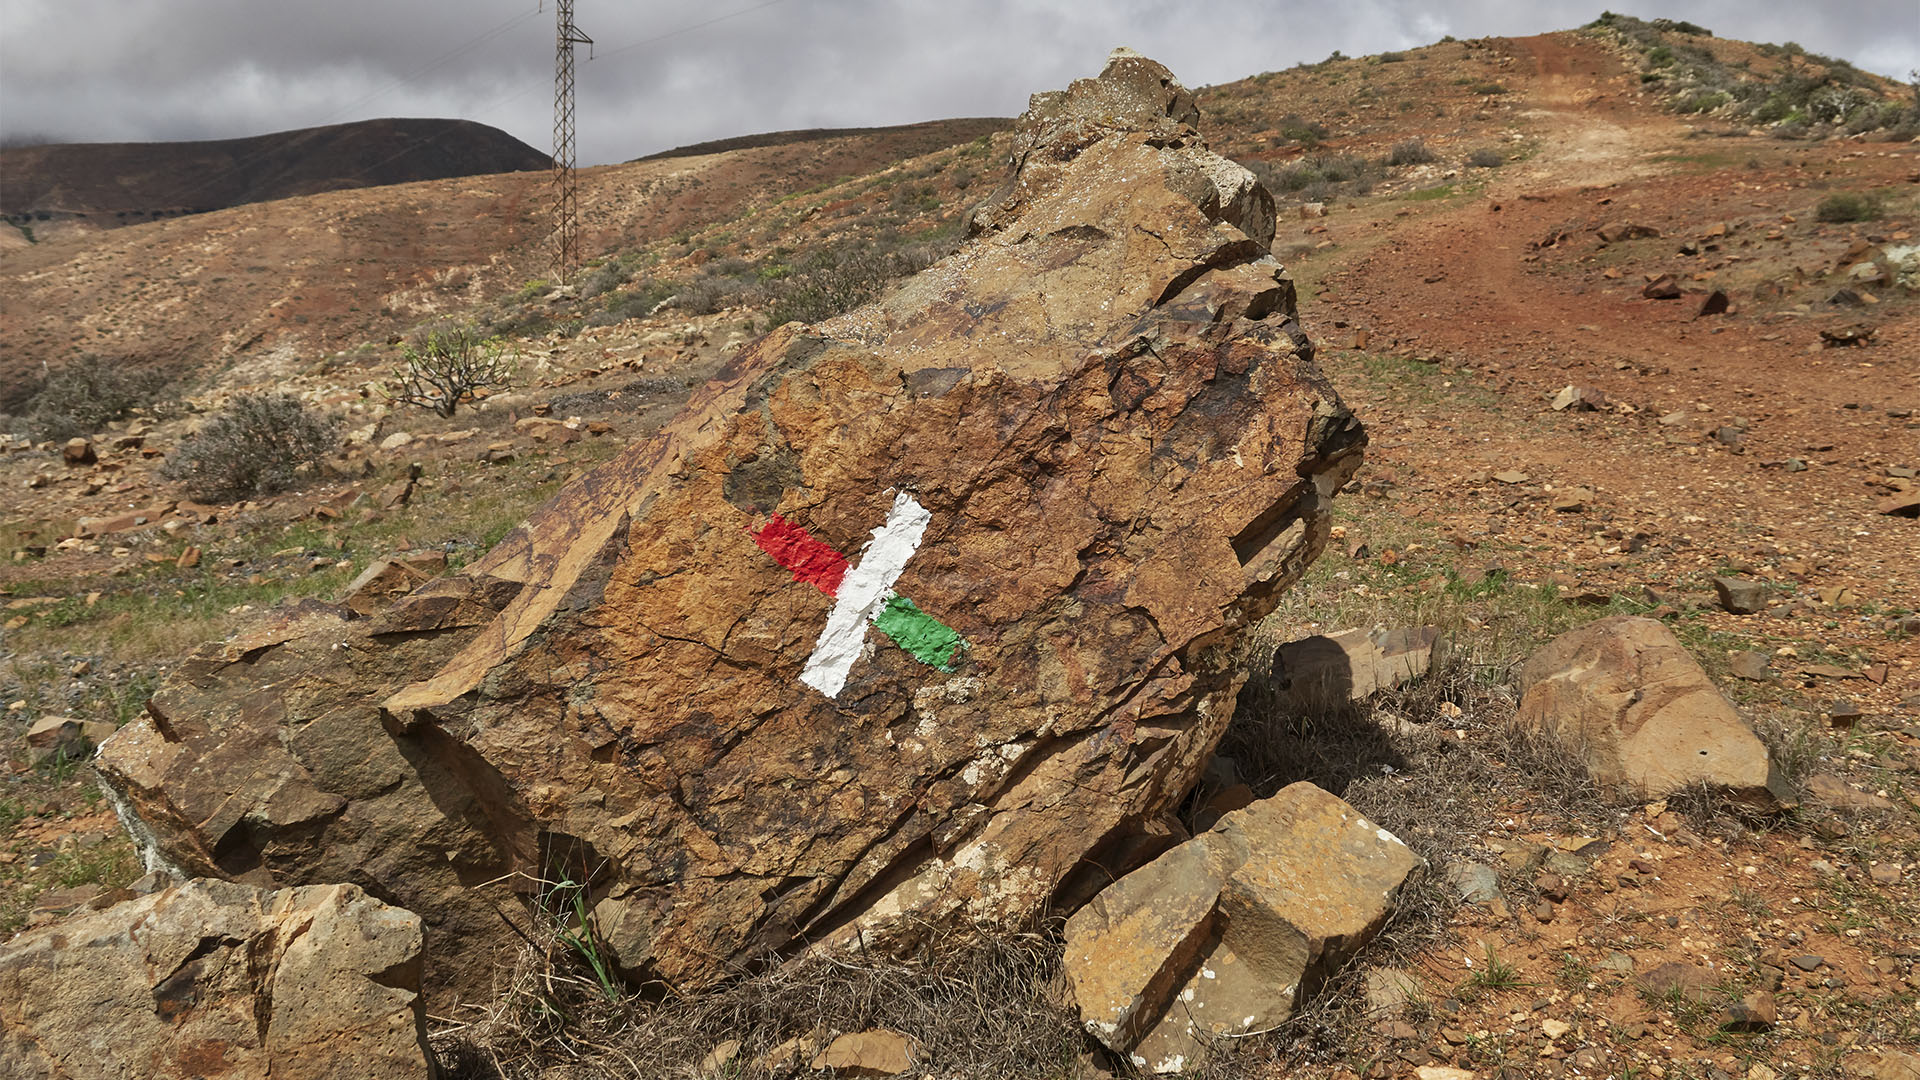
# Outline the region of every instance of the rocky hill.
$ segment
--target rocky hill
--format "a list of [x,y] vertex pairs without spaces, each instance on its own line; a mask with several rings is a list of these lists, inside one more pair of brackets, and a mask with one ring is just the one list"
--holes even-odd
[[0,150],[0,217],[23,231],[51,236],[70,228],[109,229],[241,205],[332,191],[465,176],[549,168],[550,156],[497,129],[466,120],[388,118],[295,130],[243,138],[189,142],[50,144]]
[[[245,944],[314,904],[422,929],[401,962],[303,938],[364,1007],[338,1018],[458,1077],[895,1074],[1092,1080],[1165,1066],[1201,1080],[1643,1077],[1844,1080],[1914,1075],[1920,952],[1920,155],[1911,90],[1797,49],[1721,40],[1695,26],[1609,17],[1577,30],[1307,63],[1184,95],[1161,81],[1152,124],[1114,124],[1125,95],[1097,85],[1037,97],[1029,121],[905,158],[872,134],[609,166],[581,175],[587,267],[549,278],[537,177],[474,177],[244,206],[0,255],[0,345],[36,365],[172,342],[188,378],[80,419],[62,382],[6,443],[1,683],[13,771],[0,780],[0,929],[28,928],[10,956],[42,986],[127,984],[124,1015],[167,1046],[172,1002],[224,1002],[187,1023],[270,1011]],[[197,502],[164,467],[208,452],[210,427],[240,392],[274,389],[341,421],[331,450],[273,491]],[[246,885],[225,939],[172,935],[110,967],[162,981],[58,975],[64,940],[125,941],[123,917],[202,902],[151,877],[76,756],[105,738],[116,797],[175,861]],[[515,370],[446,417],[388,398],[413,333],[448,319],[495,337]],[[44,1053],[81,1057],[58,1027],[36,1027]],[[278,1024],[224,1034],[238,1060]]]

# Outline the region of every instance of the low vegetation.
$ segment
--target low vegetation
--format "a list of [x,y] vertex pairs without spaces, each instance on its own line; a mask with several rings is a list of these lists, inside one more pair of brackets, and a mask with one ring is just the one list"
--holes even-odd
[[1791,138],[1821,138],[1836,134],[1871,134],[1890,141],[1904,141],[1920,133],[1920,81],[1915,82],[1909,95],[1889,96],[1886,82],[1841,60],[1809,52],[1796,43],[1758,46],[1758,54],[1768,64],[1764,73],[1746,58],[1731,59],[1725,47],[1717,51],[1710,31],[1695,24],[1662,19],[1648,21],[1608,11],[1584,29],[1641,55],[1641,82],[1665,96],[1669,107],[1681,113],[1712,115],[1748,125],[1768,125],[1776,135]]
[[141,370],[115,358],[87,356],[52,370],[28,403],[22,426],[34,439],[57,440],[103,432],[111,422],[124,419],[136,409],[152,406],[158,401],[166,385],[165,377]]
[[384,391],[391,402],[429,409],[442,417],[454,417],[458,407],[510,386],[516,366],[515,356],[499,338],[491,337],[472,325],[449,325],[432,328],[420,334],[404,348],[402,365]]
[[292,487],[297,477],[333,451],[337,444],[339,420],[287,395],[241,395],[170,456],[162,474],[179,483],[189,496],[201,502],[221,502],[274,493]]

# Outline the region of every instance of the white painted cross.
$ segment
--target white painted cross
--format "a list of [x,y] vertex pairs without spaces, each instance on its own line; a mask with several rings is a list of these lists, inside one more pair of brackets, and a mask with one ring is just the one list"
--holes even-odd
[[844,686],[853,664],[863,651],[868,626],[876,620],[894,595],[893,586],[916,551],[932,515],[906,492],[899,492],[884,524],[872,531],[872,539],[858,565],[849,569],[840,585],[833,608],[799,679],[830,698],[835,698]]

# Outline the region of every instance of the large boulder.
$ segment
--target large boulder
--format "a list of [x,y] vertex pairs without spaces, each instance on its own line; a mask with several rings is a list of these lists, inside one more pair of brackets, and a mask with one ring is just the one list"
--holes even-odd
[[1211,830],[1171,850],[1110,886],[1072,916],[1066,925],[1065,970],[1087,1031],[1140,1068],[1155,1072],[1181,1072],[1195,1067],[1217,1042],[1273,1028],[1291,1016],[1300,997],[1379,931],[1402,885],[1420,861],[1402,842],[1331,794],[1303,781],[1226,816]]
[[1791,803],[1791,790],[1764,745],[1664,623],[1648,618],[1615,615],[1556,637],[1527,660],[1520,674],[1517,722],[1549,736],[1582,763],[1595,782],[1653,799],[1701,784],[1766,808]]
[[194,1080],[214,1076],[237,1080],[415,1080],[435,1074],[434,1058],[426,1042],[420,989],[422,932],[419,918],[345,885],[303,887],[269,892],[230,882],[195,880],[23,934],[0,947],[0,1074],[18,1078]]
[[424,916],[437,980],[483,990],[508,889],[567,879],[587,885],[598,927],[626,977],[698,989],[771,952],[859,937],[869,948],[910,943],[936,926],[1025,918],[1095,876],[1189,790],[1231,715],[1242,679],[1234,642],[1318,556],[1329,528],[1329,496],[1358,466],[1365,435],[1315,368],[1284,270],[1271,259],[1272,202],[1245,171],[1204,148],[1188,92],[1152,60],[1119,54],[1100,77],[1039,98],[1020,124],[1011,180],[973,219],[970,243],[876,304],[811,328],[788,324],[745,349],[659,434],[570,487],[466,571],[427,584],[369,620],[317,603],[290,610],[194,658],[102,753],[100,766],[158,858],[258,883],[358,881]]

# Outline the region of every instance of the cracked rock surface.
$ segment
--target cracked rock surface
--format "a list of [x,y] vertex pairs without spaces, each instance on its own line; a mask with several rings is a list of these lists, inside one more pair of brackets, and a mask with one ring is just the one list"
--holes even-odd
[[[1324,546],[1330,495],[1358,466],[1366,437],[1314,366],[1288,278],[1271,257],[1273,202],[1245,171],[1204,148],[1189,92],[1150,59],[1117,53],[1101,76],[1037,98],[1021,121],[1010,178],[974,216],[967,245],[875,304],[813,327],[786,325],[746,348],[660,433],[566,490],[480,561],[371,617],[309,601],[195,657],[102,752],[101,769],[155,855],[191,871],[271,885],[349,880],[424,917],[432,988],[478,995],[505,934],[494,908],[535,878],[586,882],[598,924],[626,976],[695,990],[762,956],[860,936],[869,947],[910,944],[931,927],[1026,918],[1103,866],[1186,794],[1229,719],[1243,675],[1230,661],[1238,633],[1266,614]],[[836,608],[857,594],[883,607],[830,697],[808,664]]]

